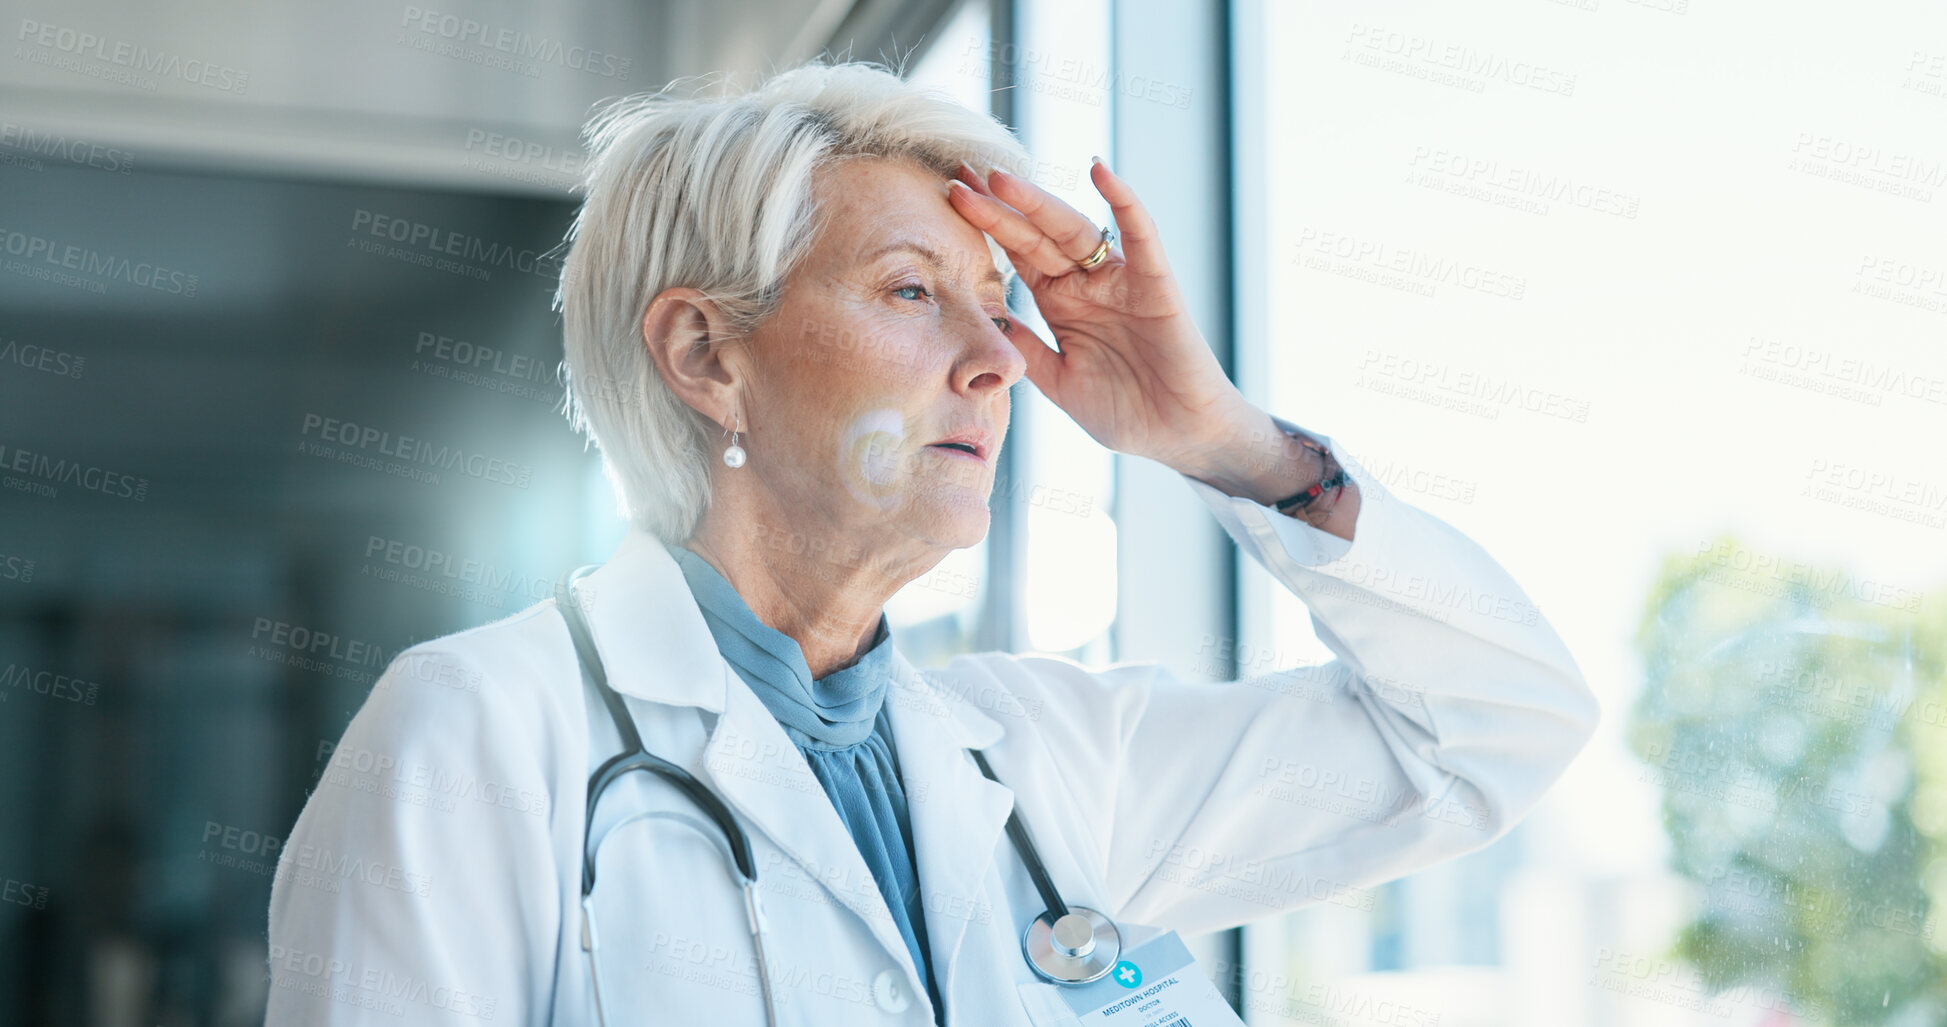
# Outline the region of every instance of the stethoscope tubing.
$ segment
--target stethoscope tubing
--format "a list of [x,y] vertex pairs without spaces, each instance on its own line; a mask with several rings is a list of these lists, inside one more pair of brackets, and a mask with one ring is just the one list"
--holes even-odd
[[[583,948],[589,952],[599,1021],[607,1026],[595,953],[599,945],[591,904],[597,870],[590,846],[597,804],[610,785],[631,771],[647,771],[670,783],[706,814],[722,834],[743,892],[769,1024],[776,1026],[776,1008],[763,943],[766,926],[757,890],[757,874],[749,836],[726,803],[687,770],[647,750],[621,696],[611,687],[578,599],[575,583],[595,569],[592,564],[567,572],[556,586],[557,605],[567,625],[583,672],[596,687],[621,739],[622,751],[602,763],[588,780],[584,825],[582,878]],[[1037,975],[1055,984],[1085,984],[1105,975],[1115,956],[1085,972],[1070,969],[1060,956],[1039,952],[1031,940],[1037,937],[1036,925],[1056,923],[1080,910],[1107,934],[1114,954],[1120,951],[1120,933],[1113,920],[1093,910],[1069,906],[1060,895],[1016,807],[1010,809],[1005,829],[1046,908],[1023,933],[1023,956]],[[979,770],[989,780],[1001,784],[981,750],[967,749]]]

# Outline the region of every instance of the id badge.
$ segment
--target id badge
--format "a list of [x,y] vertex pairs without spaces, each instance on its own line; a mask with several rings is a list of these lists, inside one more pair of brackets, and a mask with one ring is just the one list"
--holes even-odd
[[1038,1001],[1030,1005],[1036,1022],[1091,1027],[1243,1027],[1243,1023],[1197,964],[1175,931],[1168,931],[1126,953],[1105,978],[1080,986],[1043,986],[1036,989]]

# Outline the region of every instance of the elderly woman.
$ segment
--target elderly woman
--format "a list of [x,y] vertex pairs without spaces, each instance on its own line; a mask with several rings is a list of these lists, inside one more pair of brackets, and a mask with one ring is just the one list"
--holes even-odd
[[[1227,379],[1189,317],[1153,224],[1131,187],[1097,161],[1090,180],[1112,208],[1120,241],[1018,175],[1030,159],[1000,124],[867,65],[809,65],[732,97],[630,97],[590,124],[591,160],[561,287],[573,416],[597,444],[633,527],[611,560],[548,603],[402,653],[351,723],[285,846],[270,905],[271,1022],[1045,1024],[1173,1012],[1204,1026],[1214,992],[1176,940],[1323,901],[1359,903],[1359,889],[1490,843],[1530,809],[1591,734],[1597,710],[1569,653],[1501,566],[1449,525],[1391,496],[1330,441],[1251,405]],[[1060,657],[978,653],[921,673],[899,655],[882,610],[889,597],[955,550],[981,541],[1012,388],[1023,375],[1105,447],[1173,467],[1242,548],[1305,602],[1336,661],[1223,684],[1185,683],[1153,663],[1088,669]],[[1019,275],[1052,331],[1052,346],[1009,316],[1003,268]]]

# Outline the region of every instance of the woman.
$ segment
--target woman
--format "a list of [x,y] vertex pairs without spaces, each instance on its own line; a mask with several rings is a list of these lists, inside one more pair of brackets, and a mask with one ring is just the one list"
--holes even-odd
[[[765,1023],[1053,1024],[1081,1008],[1024,959],[1024,930],[1075,966],[1133,955],[1158,931],[1208,932],[1335,897],[1489,843],[1529,810],[1592,732],[1597,710],[1570,655],[1505,572],[1466,536],[1391,496],[1330,442],[1246,403],[1187,316],[1153,224],[1130,188],[1098,161],[1090,179],[1112,207],[1122,245],[1051,195],[1001,169],[1030,166],[1022,148],[995,122],[865,65],[801,67],[739,97],[632,97],[591,123],[589,170],[561,286],[573,418],[596,442],[634,528],[609,562],[560,601],[408,650],[354,718],[287,843],[270,905],[271,1022]],[[890,595],[987,531],[989,495],[1014,383],[1024,375],[1105,447],[1174,467],[1243,549],[1306,602],[1337,661],[1223,685],[1186,684],[1153,664],[1087,670],[1066,659],[982,653],[921,674],[899,656],[881,610]],[[702,798],[647,772],[620,776],[589,812],[589,777],[638,733],[646,749],[693,774]],[[1060,351],[1009,318],[999,265],[1008,261],[1034,296]],[[710,795],[747,838],[755,910],[740,891],[736,848],[709,815]],[[1039,886],[1007,822],[1022,822],[1057,900]],[[568,624],[586,619],[586,664]],[[595,880],[584,916],[584,853]]]

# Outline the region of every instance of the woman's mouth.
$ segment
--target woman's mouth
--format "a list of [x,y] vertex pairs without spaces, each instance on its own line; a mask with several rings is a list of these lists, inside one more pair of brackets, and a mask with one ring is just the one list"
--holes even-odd
[[970,459],[984,465],[986,461],[977,449],[969,443],[951,442],[933,444],[927,447],[933,449],[955,454],[958,459]]
[[969,425],[929,444],[928,448],[945,450],[975,459],[985,464],[990,456],[994,447],[993,435],[986,428],[976,425]]

